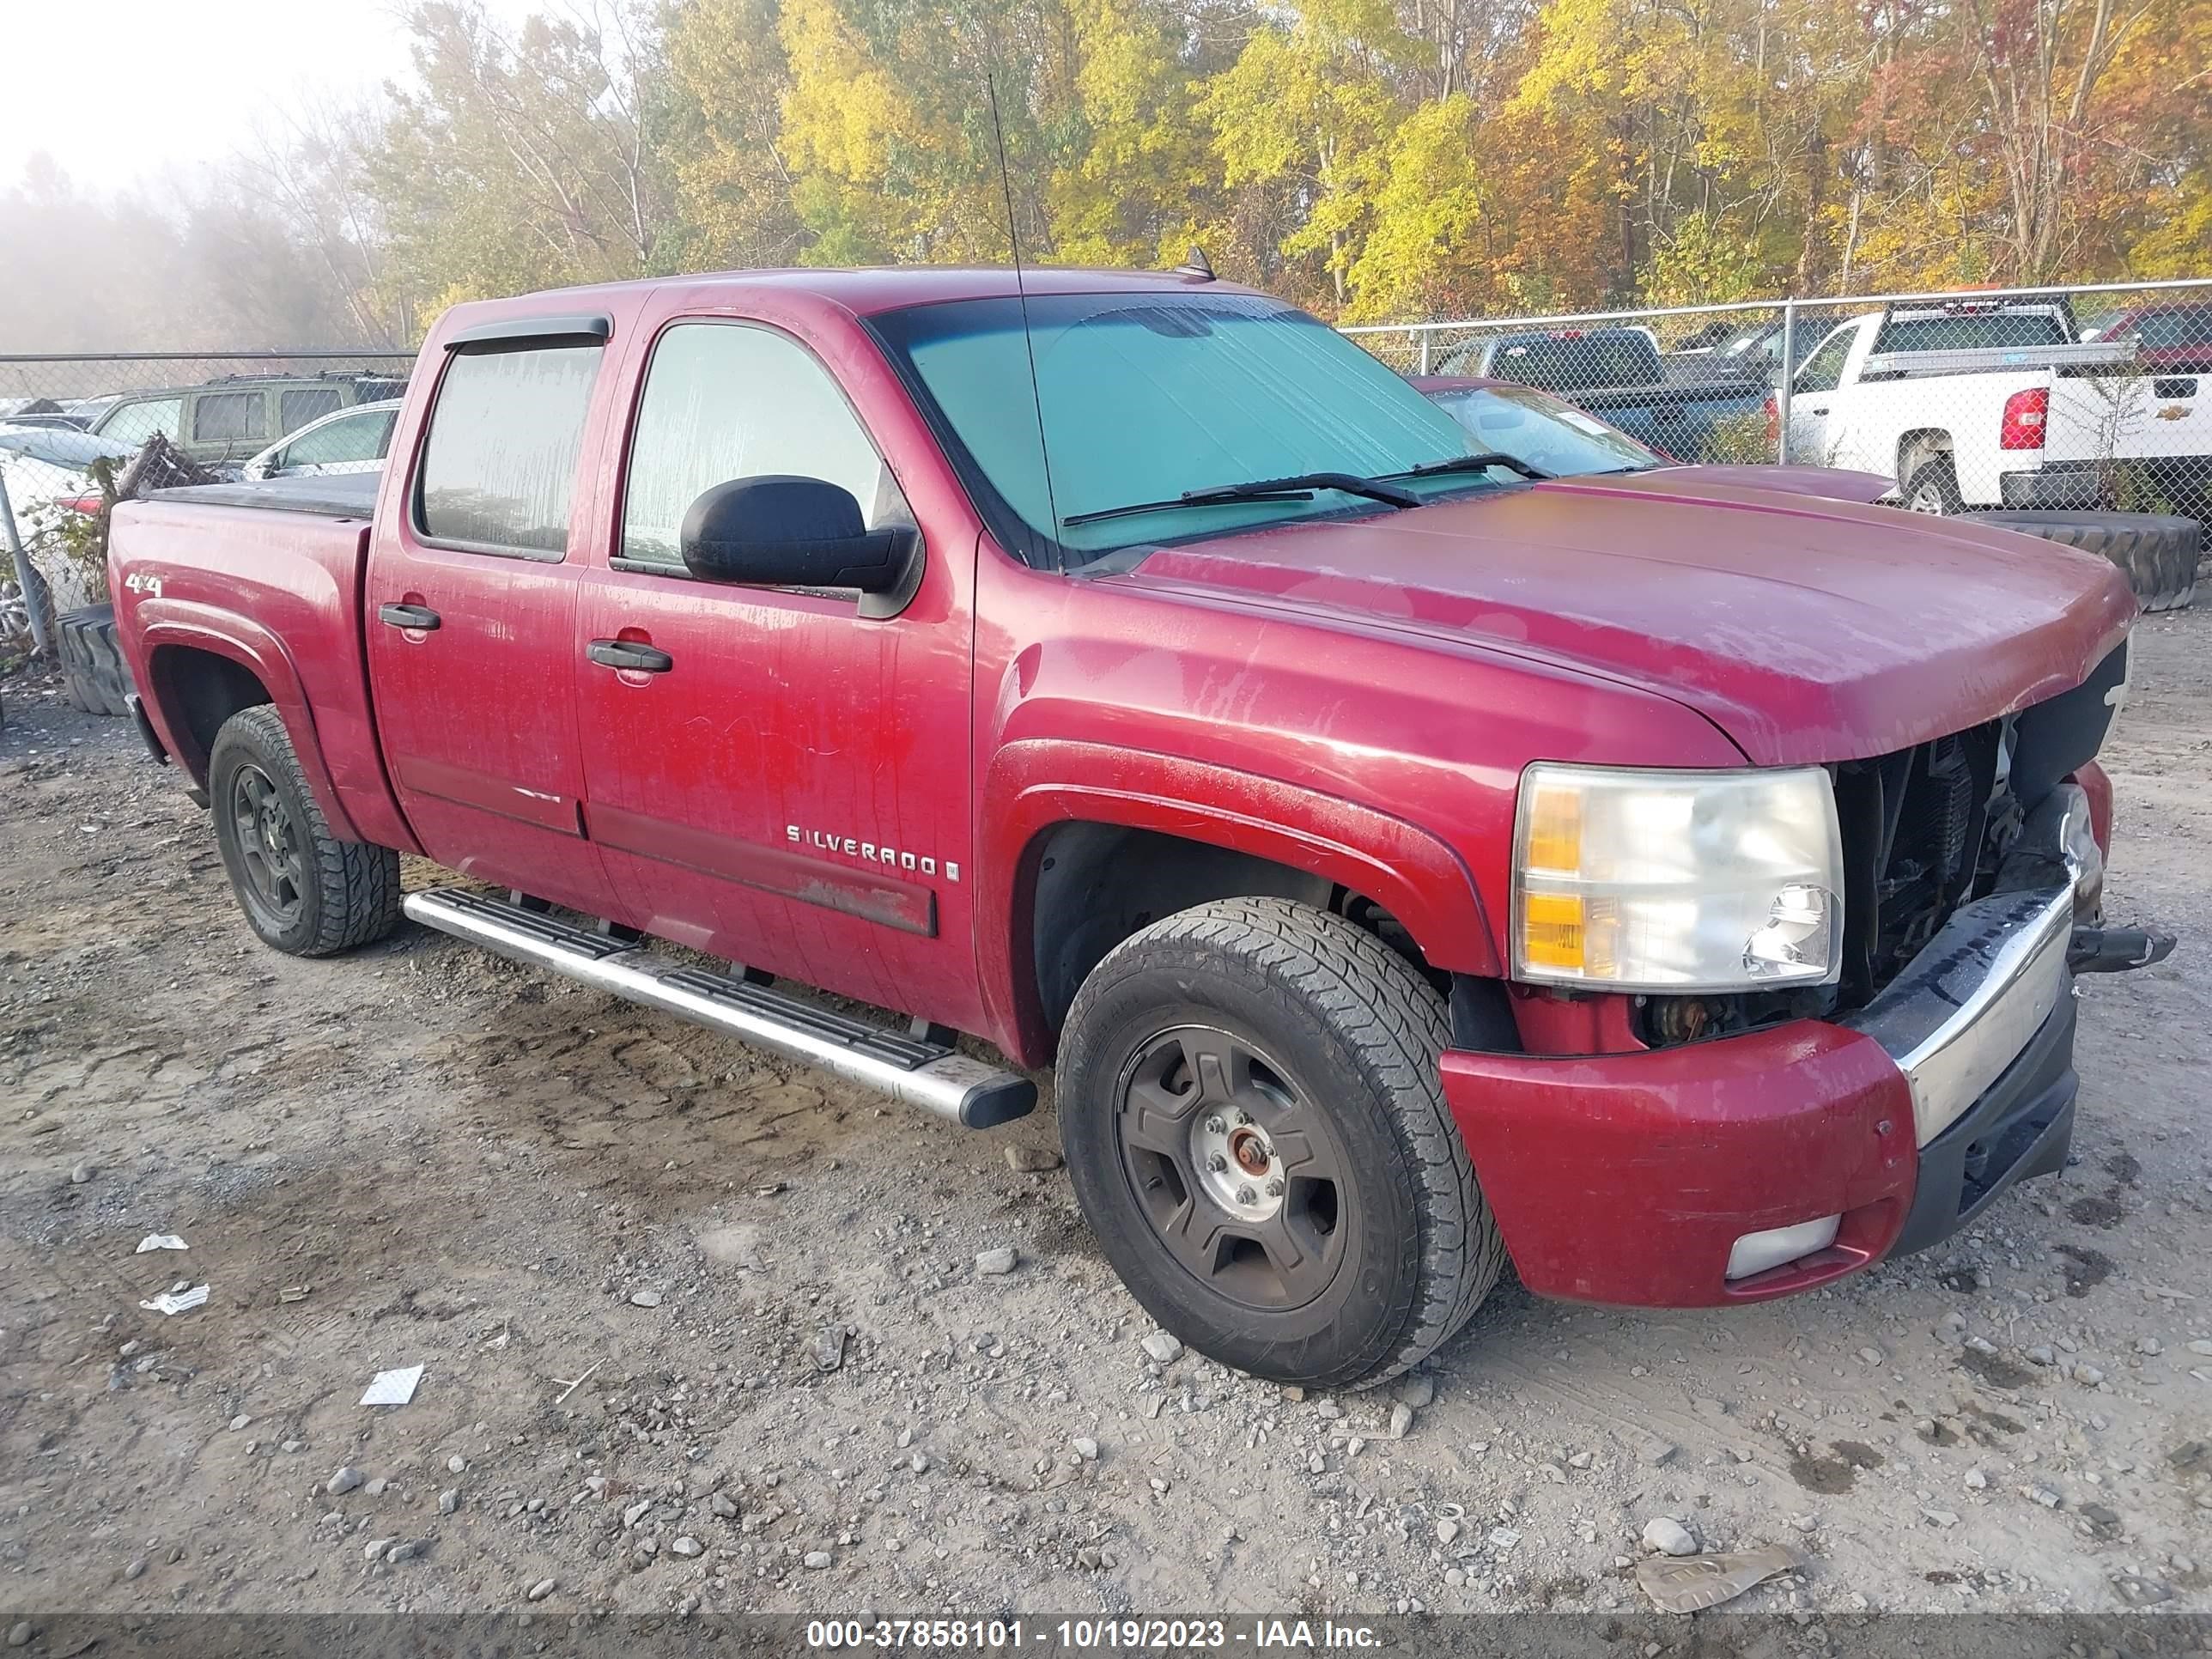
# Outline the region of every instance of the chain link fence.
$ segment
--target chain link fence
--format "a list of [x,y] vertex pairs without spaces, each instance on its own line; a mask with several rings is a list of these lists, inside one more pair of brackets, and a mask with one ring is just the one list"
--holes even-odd
[[2212,277],[2142,284],[1894,295],[1355,327],[1345,331],[1443,403],[1492,448],[1515,452],[1516,434],[1535,429],[1508,400],[1449,382],[1468,378],[1504,381],[1552,394],[1674,461],[1728,464],[1790,464],[1852,469],[1888,479],[1893,500],[1918,512],[2079,513],[2116,510],[2174,514],[2212,524]]
[[56,616],[105,600],[105,506],[132,486],[375,468],[392,428],[391,402],[400,395],[415,359],[411,351],[328,351],[0,356],[0,663],[54,645]]
[[[1923,512],[2075,514],[2115,510],[2175,515],[2212,526],[2212,277],[2140,284],[1890,295],[1349,327],[1346,331],[1450,409],[1486,446],[1545,467],[1559,423],[1531,417],[1540,408],[1601,421],[1668,461],[1843,468],[1870,475],[1850,487]],[[306,349],[268,352],[0,356],[0,660],[51,643],[55,614],[104,599],[104,505],[154,449],[163,483],[377,467],[413,353]],[[1522,392],[1495,395],[1468,381],[1504,382]],[[1590,466],[1585,446],[1569,471]]]

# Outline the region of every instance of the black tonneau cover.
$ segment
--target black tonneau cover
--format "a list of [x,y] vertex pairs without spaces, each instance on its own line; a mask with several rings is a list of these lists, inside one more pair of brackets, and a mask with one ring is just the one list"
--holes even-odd
[[151,492],[149,499],[289,512],[343,519],[370,519],[382,480],[380,471],[353,473],[302,476],[258,481],[173,488]]

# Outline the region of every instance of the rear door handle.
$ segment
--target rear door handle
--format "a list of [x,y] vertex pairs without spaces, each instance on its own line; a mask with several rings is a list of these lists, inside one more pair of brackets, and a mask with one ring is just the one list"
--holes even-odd
[[438,613],[424,606],[398,603],[388,603],[379,605],[379,618],[385,624],[409,630],[432,631],[441,628],[441,618]]
[[592,662],[611,668],[647,673],[661,673],[672,671],[674,660],[669,653],[650,646],[623,640],[603,639],[590,641],[586,655]]

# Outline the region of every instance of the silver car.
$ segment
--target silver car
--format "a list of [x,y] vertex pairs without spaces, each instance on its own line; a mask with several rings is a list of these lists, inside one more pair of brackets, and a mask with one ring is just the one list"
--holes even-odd
[[248,480],[289,477],[376,471],[382,468],[389,447],[401,400],[392,399],[354,406],[327,415],[301,428],[246,461],[240,476]]

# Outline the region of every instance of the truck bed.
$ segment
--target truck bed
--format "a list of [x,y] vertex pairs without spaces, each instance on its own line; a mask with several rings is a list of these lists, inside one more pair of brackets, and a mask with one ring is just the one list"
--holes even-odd
[[152,492],[149,499],[291,513],[338,519],[370,519],[383,477],[380,471],[355,473],[318,475],[176,488]]
[[[353,822],[339,833],[398,835],[404,841],[377,752],[364,665],[361,590],[376,474],[181,488],[117,504],[111,530],[110,586],[131,609],[147,655],[134,669],[142,687],[161,684],[164,652],[208,648],[210,635],[224,635],[242,643],[228,654],[258,673],[282,712],[312,734],[339,807]],[[179,758],[197,771],[206,756],[186,753]]]

